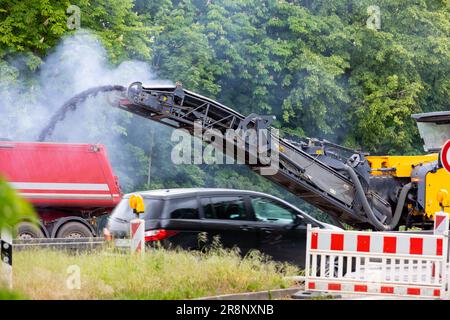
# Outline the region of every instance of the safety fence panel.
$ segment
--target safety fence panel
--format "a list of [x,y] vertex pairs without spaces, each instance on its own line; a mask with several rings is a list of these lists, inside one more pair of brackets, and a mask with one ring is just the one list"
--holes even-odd
[[317,229],[308,225],[305,275],[305,288],[309,291],[336,292],[354,294],[365,294],[428,298],[441,298],[445,296],[447,267],[448,245],[447,237],[443,235],[424,235],[401,233],[377,232],[343,231]]

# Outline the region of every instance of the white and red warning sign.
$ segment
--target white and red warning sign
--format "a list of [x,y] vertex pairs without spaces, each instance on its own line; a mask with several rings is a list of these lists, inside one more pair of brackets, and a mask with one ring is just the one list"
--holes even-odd
[[134,219],[130,221],[130,244],[131,252],[134,253],[139,253],[144,254],[145,250],[145,220],[141,219]]
[[441,162],[444,168],[450,173],[450,140],[448,140],[444,145],[441,152]]
[[434,235],[445,235],[445,231],[449,229],[449,217],[447,213],[445,212],[436,212],[434,218]]

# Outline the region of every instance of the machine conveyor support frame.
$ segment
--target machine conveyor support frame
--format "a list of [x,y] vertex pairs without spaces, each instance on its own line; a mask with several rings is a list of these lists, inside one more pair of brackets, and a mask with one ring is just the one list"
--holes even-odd
[[[279,168],[276,173],[263,176],[279,185],[340,221],[359,227],[366,227],[372,224],[358,198],[356,189],[351,177],[346,174],[345,170],[338,170],[323,162],[319,158],[306,152],[299,146],[277,136],[270,126],[270,118],[259,116],[255,114],[245,117],[234,110],[210,99],[184,89],[178,82],[176,86],[158,86],[144,87],[141,83],[137,82],[130,85],[127,92],[127,98],[120,101],[119,108],[172,127],[186,129],[193,135],[196,124],[204,132],[211,129],[218,130],[223,133],[228,129],[238,130],[252,126],[256,128],[267,128],[270,136],[269,141],[277,141],[271,146],[271,152],[278,152],[278,164]],[[376,215],[381,221],[385,220],[388,224],[392,218],[392,209],[389,203],[375,192],[365,193]],[[245,163],[253,170],[260,175],[265,165]],[[247,155],[250,149],[247,142],[244,149]],[[240,148],[236,142],[236,148]]]

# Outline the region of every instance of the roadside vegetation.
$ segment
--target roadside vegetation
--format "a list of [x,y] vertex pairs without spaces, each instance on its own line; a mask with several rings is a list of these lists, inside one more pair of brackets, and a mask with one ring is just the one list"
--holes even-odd
[[[287,288],[293,285],[285,276],[300,275],[300,270],[293,266],[269,261],[257,252],[252,252],[243,258],[235,251],[217,247],[206,252],[193,252],[159,249],[148,250],[143,258],[126,254],[115,253],[108,250],[92,253],[75,253],[47,250],[38,250],[17,252],[14,257],[14,290],[19,293],[18,298],[37,299],[193,299],[206,296]],[[67,282],[72,273],[68,267],[74,265],[79,267],[81,279],[80,289],[68,289]]]

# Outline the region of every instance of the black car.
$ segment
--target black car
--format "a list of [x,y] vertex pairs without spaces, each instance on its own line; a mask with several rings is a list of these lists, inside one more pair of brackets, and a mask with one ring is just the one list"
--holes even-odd
[[[146,228],[145,236],[146,242],[160,241],[164,246],[179,247],[186,249],[200,249],[205,243],[199,240],[199,233],[206,233],[208,241],[218,235],[222,245],[227,248],[238,247],[243,254],[252,249],[256,249],[270,256],[275,260],[290,262],[302,267],[305,263],[306,237],[307,223],[319,228],[340,229],[334,226],[318,221],[292,205],[278,198],[262,193],[250,191],[225,189],[208,189],[194,188],[192,189],[169,189],[138,192],[143,198],[145,205],[145,213],[140,216],[145,220]],[[110,216],[107,229],[116,239],[129,236],[129,222],[135,215],[129,205],[130,194],[125,196]]]

